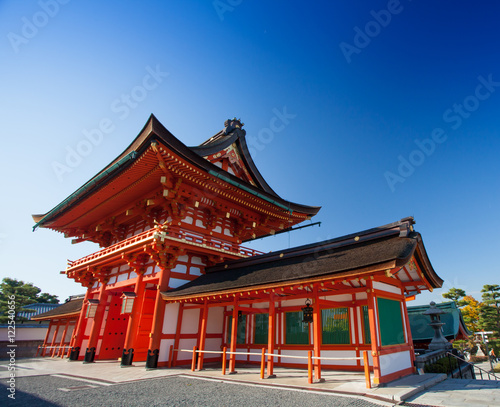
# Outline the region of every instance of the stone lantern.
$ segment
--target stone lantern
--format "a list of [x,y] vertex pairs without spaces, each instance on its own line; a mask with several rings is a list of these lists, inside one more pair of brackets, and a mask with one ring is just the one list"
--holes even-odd
[[435,302],[432,301],[430,304],[430,308],[426,310],[423,314],[425,315],[429,315],[432,321],[428,324],[434,329],[434,336],[431,342],[428,347],[430,351],[440,350],[444,350],[452,348],[452,344],[444,337],[442,331],[442,326],[446,324],[440,321],[440,315],[446,312],[437,308]]

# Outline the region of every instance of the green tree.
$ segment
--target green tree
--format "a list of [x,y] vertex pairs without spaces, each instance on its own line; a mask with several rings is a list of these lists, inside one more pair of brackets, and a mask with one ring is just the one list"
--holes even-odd
[[483,304],[480,310],[479,321],[479,327],[486,331],[495,331],[496,336],[500,336],[500,285],[487,285],[489,284],[483,286],[482,293],[482,300]]
[[442,294],[443,298],[449,299],[455,302],[457,305],[459,307],[466,304],[462,304],[462,300],[461,302],[460,299],[466,296],[466,292],[464,290],[455,288],[451,288],[448,292]]
[[9,318],[9,310],[13,309],[17,320],[21,320],[26,319],[17,317],[17,313],[22,310],[27,311],[21,308],[25,306],[34,303],[50,303],[57,304],[59,301],[56,296],[46,293],[41,293],[41,289],[35,286],[31,283],[26,283],[23,281],[6,277],[0,284],[0,323],[6,323]]
[[47,293],[41,293],[37,298],[37,302],[39,303],[58,304],[59,302],[58,296],[49,294]]

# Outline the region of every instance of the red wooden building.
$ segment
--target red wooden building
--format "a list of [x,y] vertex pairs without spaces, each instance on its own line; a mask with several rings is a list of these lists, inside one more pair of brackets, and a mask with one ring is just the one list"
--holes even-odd
[[[88,289],[71,340],[70,360],[121,359],[123,364],[145,360],[150,367],[190,363],[190,354],[169,351],[197,346],[202,350],[220,350],[223,346],[250,351],[264,346],[278,357],[268,357],[268,374],[275,364],[290,366],[305,365],[302,360],[290,358],[314,350],[315,356],[356,357],[364,350],[370,350],[375,382],[383,382],[413,371],[413,351],[405,298],[441,286],[442,281],[432,269],[419,234],[413,231],[413,218],[328,241],[267,254],[242,247],[243,242],[285,230],[315,215],[320,208],[293,203],[280,198],[267,184],[255,166],[247,148],[242,123],[235,119],[226,121],[224,129],[197,147],[186,147],[152,116],[144,128],[125,151],[93,178],[48,213],[34,216],[36,227],[46,227],[63,233],[77,242],[86,240],[98,243],[102,249],[68,264],[65,274]],[[329,368],[362,369],[361,360],[348,360],[323,363]],[[302,323],[302,310],[308,297],[313,310],[313,324]],[[230,371],[240,361],[255,362],[253,355],[238,357],[233,354],[230,360]],[[200,353],[199,368],[206,361],[222,360],[220,356]],[[321,364],[316,362],[316,375],[320,375]]]

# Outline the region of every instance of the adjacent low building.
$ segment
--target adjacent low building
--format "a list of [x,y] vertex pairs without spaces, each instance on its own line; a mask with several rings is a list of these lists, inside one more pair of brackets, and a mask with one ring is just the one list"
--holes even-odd
[[[440,315],[440,319],[444,324],[442,327],[443,336],[450,342],[467,339],[472,334],[466,326],[461,311],[456,305],[454,301],[435,304],[436,308],[446,312]],[[426,349],[434,336],[434,331],[429,324],[431,321],[430,316],[423,314],[430,308],[428,304],[423,306],[408,306],[408,313],[414,345],[416,349]]]

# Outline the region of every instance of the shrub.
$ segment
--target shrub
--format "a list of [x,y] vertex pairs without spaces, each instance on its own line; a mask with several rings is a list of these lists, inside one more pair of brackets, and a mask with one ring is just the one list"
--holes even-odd
[[451,371],[455,370],[458,366],[457,360],[451,356],[449,360],[448,357],[443,357],[435,362],[431,364],[432,363],[427,363],[424,367],[424,371],[427,373],[450,373],[450,361],[451,363]]
[[471,356],[470,361],[472,363],[478,363],[486,361],[488,361],[488,357],[486,356]]

